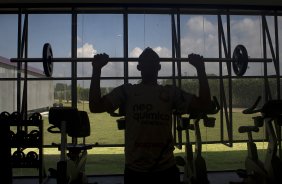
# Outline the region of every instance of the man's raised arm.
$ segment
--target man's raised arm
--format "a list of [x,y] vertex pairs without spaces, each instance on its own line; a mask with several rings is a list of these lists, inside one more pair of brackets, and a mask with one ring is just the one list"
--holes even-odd
[[206,74],[205,69],[205,65],[202,56],[195,54],[190,54],[188,57],[188,62],[196,68],[199,82],[199,93],[198,97],[192,100],[190,108],[194,110],[202,112],[209,111],[212,107],[210,91],[210,89]]
[[91,112],[95,112],[97,113],[106,111],[106,103],[104,99],[101,96],[100,82],[101,72],[102,68],[108,63],[109,56],[108,55],[104,53],[105,54],[99,54],[95,55],[92,64],[92,75],[90,87],[89,96],[89,108]]

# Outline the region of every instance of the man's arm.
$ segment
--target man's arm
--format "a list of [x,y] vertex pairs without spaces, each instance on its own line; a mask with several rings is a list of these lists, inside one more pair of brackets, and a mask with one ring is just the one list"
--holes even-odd
[[106,54],[97,54],[96,56],[95,54],[92,64],[92,75],[90,87],[89,96],[89,108],[91,112],[100,113],[98,112],[103,112],[107,111],[107,107],[109,106],[109,102],[103,98],[101,96],[100,82],[101,72],[102,68],[108,63],[109,56]]
[[195,111],[203,112],[211,110],[212,106],[211,100],[210,89],[206,74],[205,69],[205,65],[202,56],[195,54],[190,54],[188,57],[188,62],[196,68],[199,82],[199,93],[198,97],[193,98],[190,105],[190,110]]

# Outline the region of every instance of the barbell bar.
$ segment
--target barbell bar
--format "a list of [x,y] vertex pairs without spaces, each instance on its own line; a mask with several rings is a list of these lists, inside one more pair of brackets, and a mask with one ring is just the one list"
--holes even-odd
[[[93,61],[93,57],[90,58],[88,57],[84,58],[53,58],[52,61],[60,63],[61,62],[91,62]],[[10,61],[13,62],[23,62],[21,63],[29,62],[34,63],[38,62],[42,62],[44,60],[41,58],[11,58]],[[204,62],[231,62],[234,60],[231,58],[203,58]],[[183,62],[185,61],[189,61],[188,58],[160,58],[160,61],[167,62],[175,61],[179,61]],[[255,63],[268,62],[272,62],[272,59],[251,58],[250,58],[249,57],[249,62]],[[122,62],[126,59],[124,58],[112,57],[108,59],[110,60],[108,61],[115,62]],[[138,58],[127,58],[126,60],[131,62],[135,62],[138,61]]]
[[[233,69],[234,73],[238,76],[242,76],[244,75],[246,71],[248,66],[248,62],[272,62],[272,59],[250,58],[248,56],[247,49],[242,45],[237,45],[234,50],[232,58],[203,58],[204,63],[205,62],[232,62]],[[53,62],[89,62],[93,61],[93,58],[53,58],[53,54],[51,45],[49,43],[45,43],[43,47],[42,56],[42,58],[11,58],[10,61],[13,62],[42,62],[43,64],[44,72],[47,77],[51,77],[52,76],[53,68]],[[169,61],[167,62],[176,61],[180,62],[185,61],[189,61],[188,58],[160,58],[161,61]],[[109,61],[119,61],[121,62],[125,60],[124,58],[109,58]],[[127,61],[138,61],[138,58],[127,58]]]

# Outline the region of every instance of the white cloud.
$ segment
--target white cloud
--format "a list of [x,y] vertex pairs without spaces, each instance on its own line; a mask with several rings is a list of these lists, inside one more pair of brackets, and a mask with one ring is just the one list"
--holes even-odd
[[188,28],[192,33],[196,34],[203,33],[203,31],[207,32],[211,32],[215,33],[217,29],[213,23],[209,21],[203,16],[194,16],[188,20],[186,24]]
[[139,57],[139,56],[142,52],[144,50],[140,49],[142,48],[136,47],[129,53],[129,57]]
[[195,53],[203,55],[206,57],[218,57],[218,51],[217,46],[218,44],[217,39],[218,41],[217,30],[217,24],[214,22],[212,22],[205,17],[203,16],[193,16],[187,20],[186,26],[187,30],[182,36],[181,41],[181,45],[182,57],[186,57],[191,53]]
[[77,49],[77,57],[93,57],[97,52],[97,51],[92,44],[87,43],[86,42],[83,46]]
[[163,47],[159,46],[152,49],[161,57],[171,57],[171,52],[173,52],[169,49],[165,47]]
[[[182,57],[187,57],[188,54],[193,53],[204,55],[204,57],[213,57],[218,58],[218,40],[217,23],[216,19],[212,20],[207,16],[192,16],[187,19],[186,24],[184,24],[186,32],[182,32],[181,39],[181,45]],[[251,58],[262,58],[261,45],[262,41],[261,32],[261,19],[257,16],[249,17],[236,18],[231,17],[231,55],[236,44],[241,44],[245,45]],[[105,76],[123,76],[123,64],[109,63],[103,70],[102,75]],[[85,43],[82,47],[77,50],[78,57],[93,57],[97,52],[93,45],[94,44]],[[153,48],[161,57],[171,57],[171,49],[159,45]],[[195,69],[188,64],[182,62],[182,75],[192,75],[196,74]],[[251,65],[247,71],[246,75],[258,75],[261,71],[261,66],[257,65]],[[217,63],[206,63],[207,71],[209,74],[213,73],[218,74],[219,67]],[[162,68],[160,72],[161,75],[171,75],[171,64],[166,63],[162,63]],[[129,52],[129,57],[138,57],[142,53],[143,49],[139,47],[136,47]],[[140,74],[136,69],[136,63],[129,62],[129,74],[135,76]],[[85,64],[83,68],[84,72],[83,76],[90,76],[92,71],[90,65]],[[274,30],[273,21],[268,21],[268,25],[272,36],[272,41],[274,45]],[[226,67],[224,63],[224,74],[226,74]],[[226,28],[226,24],[225,21],[223,27]],[[280,37],[280,44],[282,41],[282,37]],[[269,59],[271,56],[269,53],[268,55]],[[280,23],[282,19],[278,19]],[[279,30],[282,29],[280,25]]]

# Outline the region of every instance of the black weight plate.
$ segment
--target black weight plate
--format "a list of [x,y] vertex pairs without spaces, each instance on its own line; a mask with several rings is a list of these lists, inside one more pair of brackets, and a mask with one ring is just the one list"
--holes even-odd
[[53,56],[51,45],[49,43],[45,43],[43,47],[43,57],[42,55],[43,60],[43,64],[44,72],[47,77],[51,77],[53,72],[53,64],[52,60]]
[[15,161],[21,161],[25,158],[25,154],[21,151],[18,150],[14,152],[12,156],[12,160]]
[[238,76],[243,76],[245,73],[247,69],[248,65],[249,58],[248,57],[247,49],[242,45],[237,45],[234,50],[233,53],[233,57],[232,64],[234,73]]
[[36,152],[32,151],[31,151],[27,153],[26,158],[27,161],[37,161],[38,159],[38,154]]
[[32,114],[29,118],[29,120],[37,121],[42,120],[42,117],[40,113],[36,112]]

